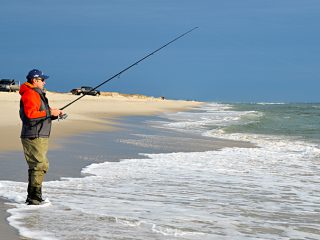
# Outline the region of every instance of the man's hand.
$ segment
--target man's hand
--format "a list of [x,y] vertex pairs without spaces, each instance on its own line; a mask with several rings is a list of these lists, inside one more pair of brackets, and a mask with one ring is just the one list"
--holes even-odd
[[58,117],[58,116],[62,116],[63,115],[63,111],[58,109],[52,108],[50,109],[51,113],[51,116]]

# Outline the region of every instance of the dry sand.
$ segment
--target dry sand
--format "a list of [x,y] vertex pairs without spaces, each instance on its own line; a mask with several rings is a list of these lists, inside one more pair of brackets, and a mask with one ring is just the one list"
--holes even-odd
[[[77,133],[89,131],[99,131],[114,130],[116,125],[116,119],[121,116],[138,115],[158,115],[165,112],[169,112],[183,110],[193,107],[199,106],[201,102],[173,100],[163,100],[159,98],[148,97],[140,95],[124,95],[117,93],[103,93],[103,95],[98,97],[90,96],[86,96],[77,102],[65,109],[65,111],[68,115],[68,119],[61,121],[54,121],[52,135],[53,140],[58,137],[68,136]],[[0,108],[1,112],[0,129],[1,135],[0,148],[0,152],[7,151],[21,150],[21,145],[20,140],[21,122],[19,116],[19,107],[20,95],[17,93],[12,93],[0,92]],[[79,97],[68,93],[60,93],[48,92],[47,95],[51,108],[61,108],[73,100]]]

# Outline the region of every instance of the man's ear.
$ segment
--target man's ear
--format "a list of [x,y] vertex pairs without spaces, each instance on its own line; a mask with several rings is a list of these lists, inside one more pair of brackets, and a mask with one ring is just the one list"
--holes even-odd
[[34,84],[35,83],[35,79],[33,78],[29,80],[30,84]]

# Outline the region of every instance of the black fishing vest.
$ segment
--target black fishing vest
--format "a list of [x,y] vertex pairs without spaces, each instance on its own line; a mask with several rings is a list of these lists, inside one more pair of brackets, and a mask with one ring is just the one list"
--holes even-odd
[[49,104],[44,92],[41,89],[37,88],[33,88],[33,90],[39,94],[41,101],[41,105],[39,111],[41,111],[45,110],[46,112],[46,116],[41,118],[30,119],[25,115],[24,108],[22,100],[20,100],[20,117],[23,123],[21,133],[21,138],[38,138],[40,137],[47,138],[50,136],[51,128],[51,124],[52,120],[50,114],[50,109]]

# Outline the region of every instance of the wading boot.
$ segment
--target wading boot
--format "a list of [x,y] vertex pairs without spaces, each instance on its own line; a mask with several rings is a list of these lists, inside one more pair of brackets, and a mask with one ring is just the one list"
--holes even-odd
[[44,200],[42,198],[42,191],[41,187],[32,187],[31,185],[30,189],[30,193],[31,193],[30,197],[28,197],[26,202],[27,202],[28,205],[40,205]]
[[28,183],[27,194],[28,192],[27,198],[25,202],[25,203],[29,203],[29,202],[31,199],[31,170],[28,170]]
[[28,185],[27,191],[28,193],[27,198],[25,202],[25,203],[29,203],[29,202],[31,199],[31,187],[29,182]]

